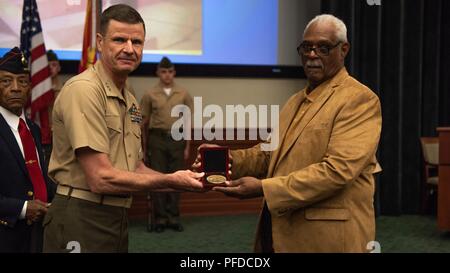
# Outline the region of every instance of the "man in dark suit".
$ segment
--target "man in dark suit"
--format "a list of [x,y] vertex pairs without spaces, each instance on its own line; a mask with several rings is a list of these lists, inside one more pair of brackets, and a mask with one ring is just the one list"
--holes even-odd
[[43,235],[42,221],[54,193],[54,186],[47,178],[47,170],[42,151],[39,127],[26,118],[23,109],[28,97],[31,87],[30,77],[25,58],[16,46],[0,59],[0,192],[0,252],[41,252]]

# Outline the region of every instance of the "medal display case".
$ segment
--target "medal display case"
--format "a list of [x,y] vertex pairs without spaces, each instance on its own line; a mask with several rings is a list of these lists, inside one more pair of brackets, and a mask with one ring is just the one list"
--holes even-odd
[[225,186],[225,181],[229,180],[229,147],[205,147],[200,149],[202,172],[206,173],[202,180],[206,187]]

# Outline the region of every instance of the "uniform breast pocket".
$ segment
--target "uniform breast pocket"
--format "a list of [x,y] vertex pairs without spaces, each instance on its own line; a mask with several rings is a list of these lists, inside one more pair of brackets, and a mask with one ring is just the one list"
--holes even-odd
[[157,106],[159,105],[152,104],[151,110],[153,114],[156,113],[158,113],[160,109],[161,108]]
[[140,127],[137,123],[133,123],[130,129],[130,132],[126,134],[126,140],[128,147],[130,147],[133,154],[137,155],[137,159],[140,160],[143,158],[141,142],[141,131]]
[[151,107],[152,111],[156,111],[162,107],[162,103],[160,102],[158,101],[160,100],[152,100]]
[[108,128],[109,134],[112,136],[123,133],[122,132],[122,123],[120,117],[121,116],[105,116],[106,125]]
[[138,139],[142,138],[141,137],[141,129],[139,125],[136,125],[134,123],[131,129],[132,132],[134,136]]

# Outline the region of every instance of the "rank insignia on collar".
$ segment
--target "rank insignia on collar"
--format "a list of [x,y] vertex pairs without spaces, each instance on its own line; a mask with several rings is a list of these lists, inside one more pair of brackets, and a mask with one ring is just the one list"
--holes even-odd
[[142,119],[142,115],[138,107],[133,103],[132,107],[128,110],[129,114],[130,114],[131,120],[132,122],[141,123],[143,118]]

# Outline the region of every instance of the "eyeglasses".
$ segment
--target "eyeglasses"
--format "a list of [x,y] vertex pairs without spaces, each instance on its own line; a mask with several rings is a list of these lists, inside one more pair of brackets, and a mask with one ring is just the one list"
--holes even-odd
[[300,56],[303,56],[309,54],[312,50],[317,55],[322,57],[325,56],[329,56],[331,50],[335,48],[343,42],[339,42],[334,45],[320,45],[314,46],[310,44],[303,42],[297,47],[297,51]]

